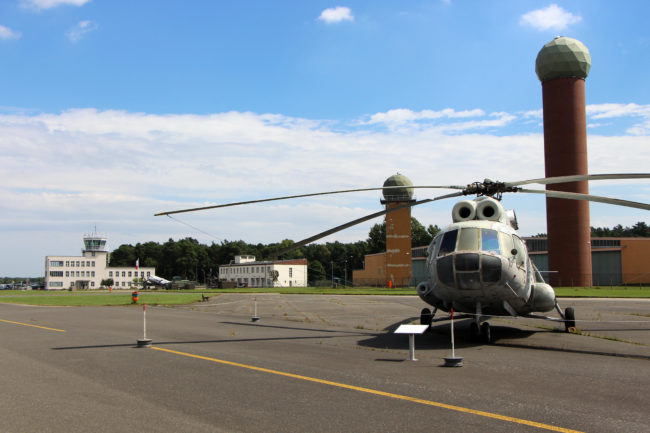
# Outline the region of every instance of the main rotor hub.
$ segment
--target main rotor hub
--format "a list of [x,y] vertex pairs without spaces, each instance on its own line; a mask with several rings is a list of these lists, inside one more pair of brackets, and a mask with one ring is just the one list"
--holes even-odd
[[489,179],[486,179],[482,182],[476,182],[468,184],[466,188],[462,190],[462,194],[465,195],[488,196],[500,201],[504,192],[516,192],[521,191],[522,188],[510,186],[503,182],[493,181]]

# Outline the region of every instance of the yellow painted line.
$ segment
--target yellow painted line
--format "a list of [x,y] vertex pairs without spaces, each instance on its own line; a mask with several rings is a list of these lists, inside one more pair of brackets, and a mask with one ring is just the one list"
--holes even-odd
[[11,321],[2,319],[0,319],[0,322],[2,322],[20,325],[25,326],[33,327],[43,329],[59,332],[65,332],[67,331],[59,329],[53,328],[52,328],[36,325],[18,322]]
[[584,433],[579,431],[512,417],[443,403],[427,400],[376,390],[305,376],[259,367],[203,356],[158,347],[152,346],[151,349],[189,357],[247,369],[308,381],[361,392],[427,405],[480,416],[539,428],[551,431],[567,433]]

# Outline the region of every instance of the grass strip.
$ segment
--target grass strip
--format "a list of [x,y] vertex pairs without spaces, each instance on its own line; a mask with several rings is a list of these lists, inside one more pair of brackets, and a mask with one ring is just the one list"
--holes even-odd
[[[318,287],[277,287],[273,288],[206,289],[187,290],[173,291],[145,291],[139,290],[139,297],[138,304],[146,303],[150,305],[177,305],[188,304],[201,301],[202,295],[213,296],[226,293],[271,294],[350,295],[408,295],[413,296],[417,294],[415,288],[391,288],[359,287],[338,288]],[[107,291],[103,290],[71,292],[67,291],[15,291],[0,291],[0,303],[10,303],[47,306],[96,306],[133,305],[131,291]],[[559,287],[554,289],[558,297],[628,298],[650,298],[650,287]]]

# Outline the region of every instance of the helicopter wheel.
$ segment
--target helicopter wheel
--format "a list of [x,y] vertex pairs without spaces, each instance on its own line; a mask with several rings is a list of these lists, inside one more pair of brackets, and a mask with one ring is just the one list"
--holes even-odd
[[488,322],[485,322],[481,325],[480,330],[480,334],[482,341],[486,344],[490,344],[491,342],[491,330],[490,326]]
[[430,309],[424,307],[421,311],[420,320],[420,324],[423,325],[431,326],[432,322],[433,314],[432,314]]
[[479,341],[480,337],[480,331],[478,323],[473,321],[470,325],[470,337],[471,341],[475,342]]
[[575,313],[574,308],[568,306],[565,310],[565,328],[566,332],[569,332],[570,328],[575,328]]

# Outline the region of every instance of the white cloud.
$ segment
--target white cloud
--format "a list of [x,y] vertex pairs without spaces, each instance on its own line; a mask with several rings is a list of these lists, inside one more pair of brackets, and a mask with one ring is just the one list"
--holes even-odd
[[[392,131],[399,131],[403,133],[413,129],[426,129],[439,132],[451,132],[466,131],[474,129],[504,126],[514,120],[516,116],[504,112],[486,114],[483,110],[479,109],[457,111],[450,108],[437,111],[431,110],[414,111],[407,109],[395,109],[384,112],[376,113],[370,116],[369,120],[360,122],[363,125],[382,125]],[[478,118],[475,120],[465,120],[470,118]]]
[[21,6],[31,9],[38,10],[42,10],[54,8],[63,5],[82,6],[91,0],[21,0]]
[[67,38],[72,42],[77,42],[87,34],[98,29],[99,25],[89,20],[81,21],[66,33]]
[[[525,130],[524,120],[508,113],[485,114],[483,110],[390,110],[374,118],[376,122],[387,122],[388,117],[405,122],[403,129],[377,128],[378,123],[348,125],[273,114],[228,112],[205,115],[160,115],[109,110],[75,109],[60,113],[28,114],[0,114],[0,152],[3,156],[0,191],[0,274],[42,274],[42,259],[47,254],[76,254],[81,246],[81,235],[94,229],[107,233],[112,249],[122,244],[191,236],[207,244],[216,239],[164,217],[152,217],[157,212],[265,197],[350,188],[380,186],[387,177],[398,171],[410,177],[415,184],[465,184],[482,179],[513,180],[543,177],[543,135],[537,125]],[[220,239],[269,243],[287,238],[298,240],[380,209],[379,192],[360,193],[176,215],[180,219]],[[623,135],[612,137],[589,135],[590,172],[645,172],[650,158],[650,137]],[[546,232],[543,219],[538,218],[544,198],[537,199],[533,208],[522,205],[522,198],[509,196],[507,206],[515,207],[526,233]],[[447,225],[451,202],[441,202],[413,210],[422,223]],[[372,221],[327,239],[345,241],[365,239]],[[632,187],[620,197],[649,202],[650,192],[646,191],[643,197],[631,197],[629,191],[638,195],[640,188]],[[445,194],[449,190],[417,190],[419,199]],[[524,132],[508,133],[510,125],[519,120]],[[630,212],[631,221],[620,218],[622,224],[633,225],[640,217]],[[604,107],[590,109],[605,114]]]
[[532,27],[538,30],[565,30],[569,25],[578,23],[582,20],[581,16],[572,14],[555,4],[552,4],[545,8],[534,10],[523,14],[520,19],[520,24],[523,25]]
[[635,124],[625,131],[631,135],[650,135],[650,105],[640,105],[633,103],[626,104],[606,103],[604,104],[593,104],[586,107],[587,115],[594,119],[632,118],[641,118],[641,122]]
[[17,39],[21,37],[21,33],[13,30],[7,27],[0,25],[0,39]]
[[342,22],[343,21],[354,21],[354,17],[349,7],[338,6],[334,8],[328,8],[322,11],[317,20],[323,21],[329,24]]

